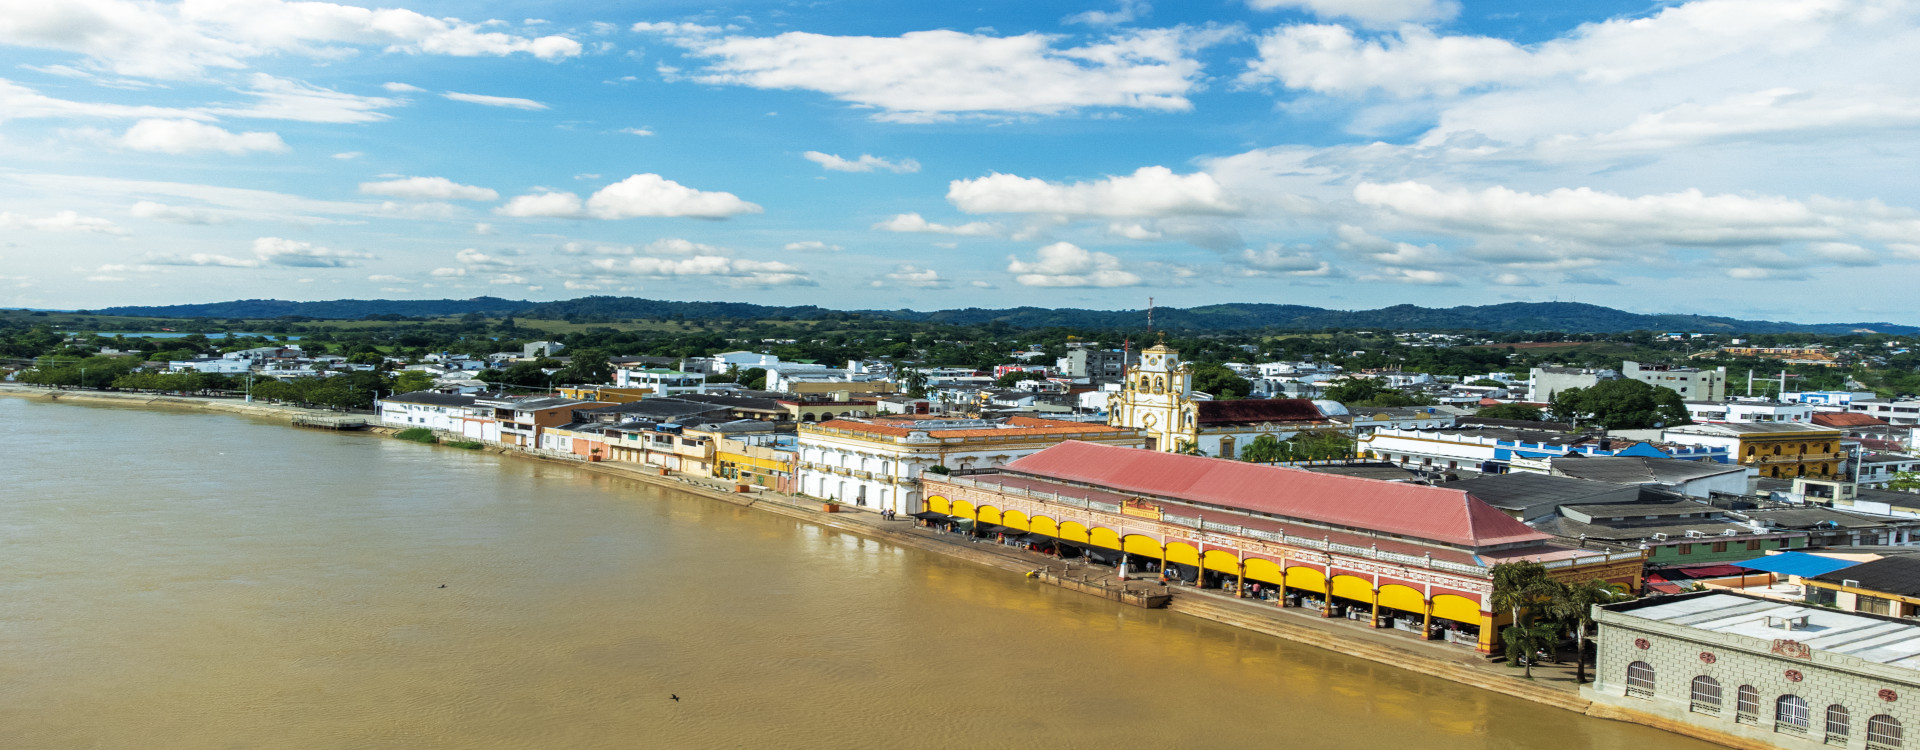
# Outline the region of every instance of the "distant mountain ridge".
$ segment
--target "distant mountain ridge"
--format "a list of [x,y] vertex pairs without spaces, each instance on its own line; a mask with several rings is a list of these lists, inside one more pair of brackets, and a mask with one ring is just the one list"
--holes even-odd
[[[96,310],[97,314],[146,317],[269,318],[299,316],[320,319],[357,319],[372,315],[431,317],[476,313],[546,319],[582,319],[681,318],[690,320],[821,319],[851,314],[911,321],[974,325],[998,322],[1021,329],[1056,326],[1095,329],[1145,327],[1146,311],[1026,307],[998,309],[970,308],[932,311],[896,310],[835,310],[814,306],[778,306],[716,301],[682,302],[629,297],[594,296],[556,302],[538,302],[482,297],[465,300],[342,300],[303,302],[263,299],[167,306],[125,306]],[[1333,310],[1309,306],[1259,303],[1228,303],[1187,308],[1157,308],[1153,320],[1156,327],[1175,330],[1218,331],[1266,328],[1312,330],[1331,328],[1409,330],[1559,331],[1573,333],[1609,333],[1637,330],[1747,334],[1801,332],[1833,334],[1871,332],[1905,335],[1920,334],[1920,327],[1888,323],[1795,323],[1680,314],[1638,314],[1590,304],[1568,302],[1517,303],[1439,308],[1399,305],[1372,310]]]

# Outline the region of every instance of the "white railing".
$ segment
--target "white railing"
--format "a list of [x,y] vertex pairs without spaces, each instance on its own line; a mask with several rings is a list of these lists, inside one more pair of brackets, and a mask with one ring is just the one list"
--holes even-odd
[[1117,504],[1088,500],[1088,506],[1093,509],[1100,510],[1111,513],[1120,513],[1120,506]]
[[1200,524],[1198,519],[1184,517],[1166,514],[1162,514],[1162,520],[1166,522],[1189,527],[1196,527]]
[[1550,561],[1542,564],[1542,568],[1551,569],[1598,564],[1637,559],[1641,558],[1643,553],[1639,551],[1632,551],[1628,552],[1619,552],[1576,558]]

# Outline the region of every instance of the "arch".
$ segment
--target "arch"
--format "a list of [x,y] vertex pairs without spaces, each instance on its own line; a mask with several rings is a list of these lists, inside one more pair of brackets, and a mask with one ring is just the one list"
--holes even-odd
[[1656,684],[1656,672],[1650,664],[1640,661],[1636,661],[1629,664],[1626,669],[1625,690],[1627,696],[1646,698],[1650,698],[1654,695]]
[[1203,556],[1204,568],[1237,576],[1241,574],[1240,562],[1237,555],[1221,550],[1207,550]]
[[926,510],[930,512],[951,515],[951,504],[949,500],[943,496],[933,495],[926,498]]
[[1695,711],[1717,714],[1722,704],[1722,688],[1719,682],[1712,677],[1701,675],[1692,679],[1690,691],[1690,698],[1692,706]]
[[1145,556],[1158,559],[1164,557],[1164,552],[1159,542],[1150,537],[1139,535],[1129,535],[1123,538],[1123,550],[1131,554]]
[[1122,543],[1118,534],[1109,528],[1096,527],[1089,530],[1088,543],[1097,546],[1105,548],[1119,550],[1123,549]]
[[1244,574],[1248,579],[1264,583],[1285,586],[1285,573],[1280,564],[1263,558],[1247,558],[1242,562]]
[[1843,705],[1833,704],[1827,707],[1825,715],[1825,733],[1829,742],[1836,738],[1847,738],[1850,733],[1850,713]]
[[1409,612],[1424,612],[1427,604],[1426,600],[1420,592],[1409,587],[1396,584],[1387,584],[1380,587],[1378,593],[1378,601],[1381,606]]
[[1776,730],[1791,729],[1804,732],[1811,725],[1810,705],[1802,698],[1793,694],[1783,694],[1776,699]]
[[1759,693],[1753,685],[1742,685],[1737,688],[1736,697],[1736,712],[1742,715],[1757,717],[1759,710]]
[[978,507],[975,512],[977,521],[983,524],[990,524],[1001,525],[1001,511],[995,507],[983,505]]
[[1000,524],[1005,526],[1023,531],[1030,531],[1028,516],[1022,512],[1017,510],[1007,510],[1002,512]]
[[975,517],[975,507],[970,501],[960,500],[955,500],[952,504],[950,515],[971,519]]
[[1900,721],[1890,715],[1880,714],[1869,718],[1867,725],[1867,742],[1869,746],[1879,748],[1903,748],[1903,729]]
[[1464,597],[1448,594],[1441,594],[1433,597],[1432,602],[1434,617],[1472,624],[1478,624],[1481,619],[1481,611],[1479,603]]
[[1077,522],[1068,521],[1060,523],[1059,528],[1058,538],[1065,540],[1083,543],[1089,543],[1087,527]]
[[1346,575],[1336,575],[1331,579],[1332,595],[1360,601],[1372,602],[1374,595],[1373,584],[1368,580]]
[[1188,544],[1180,542],[1170,542],[1165,545],[1165,558],[1168,562],[1177,563],[1198,567],[1200,565],[1199,552],[1196,548]]
[[1046,536],[1057,537],[1059,533],[1056,521],[1048,517],[1036,515],[1029,518],[1029,532]]
[[1327,589],[1324,573],[1316,569],[1304,566],[1294,566],[1286,569],[1286,586],[1319,593],[1326,593]]

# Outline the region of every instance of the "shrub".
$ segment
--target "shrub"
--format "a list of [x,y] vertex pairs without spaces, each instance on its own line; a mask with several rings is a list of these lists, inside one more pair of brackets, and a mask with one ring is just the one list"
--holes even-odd
[[477,450],[484,447],[483,443],[476,441],[469,441],[464,440],[445,443],[448,447],[471,450]]
[[427,444],[432,444],[437,442],[437,438],[434,436],[433,431],[427,428],[410,428],[397,433],[394,437],[398,439],[405,440]]

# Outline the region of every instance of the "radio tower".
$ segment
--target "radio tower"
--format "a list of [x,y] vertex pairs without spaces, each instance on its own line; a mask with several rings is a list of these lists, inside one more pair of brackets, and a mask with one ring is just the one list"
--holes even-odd
[[1150,338],[1153,330],[1154,297],[1149,296],[1149,307],[1147,311],[1147,331]]

